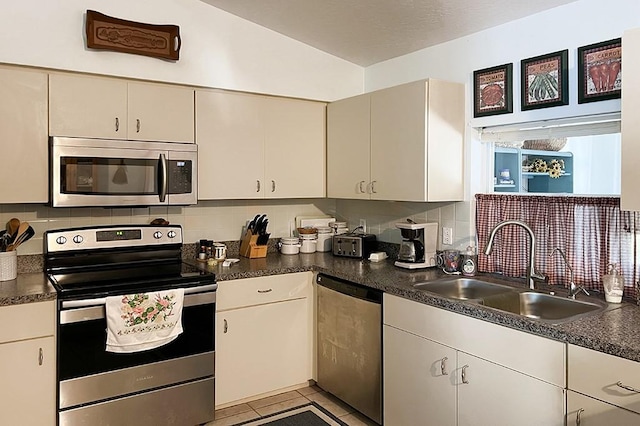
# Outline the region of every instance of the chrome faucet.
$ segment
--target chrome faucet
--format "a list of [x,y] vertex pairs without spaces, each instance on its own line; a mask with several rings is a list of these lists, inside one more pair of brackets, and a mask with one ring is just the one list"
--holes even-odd
[[498,223],[491,231],[485,250],[485,255],[490,255],[491,253],[497,231],[503,227],[509,225],[514,225],[522,227],[527,231],[530,240],[529,263],[527,270],[527,281],[530,289],[535,290],[535,283],[533,279],[546,280],[546,277],[542,274],[536,273],[534,264],[535,262],[535,236],[532,229],[524,222],[517,220],[505,220],[505,221]]
[[557,252],[559,252],[563,259],[566,267],[570,274],[570,286],[569,293],[568,297],[575,300],[577,293],[584,292],[588,296],[590,295],[584,286],[580,285],[580,286],[576,285],[574,281],[574,276],[572,268],[569,263],[564,252],[559,248],[556,247],[550,254],[549,257],[551,257]]

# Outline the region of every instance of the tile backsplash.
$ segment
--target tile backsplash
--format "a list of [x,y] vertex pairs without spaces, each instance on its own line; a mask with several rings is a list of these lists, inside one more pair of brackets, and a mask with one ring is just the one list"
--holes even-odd
[[219,241],[239,241],[244,225],[258,213],[266,213],[269,219],[269,231],[273,239],[288,235],[295,226],[295,216],[330,215],[347,222],[350,230],[359,225],[362,218],[367,222],[367,232],[376,234],[381,242],[400,243],[400,234],[395,227],[395,223],[411,218],[416,221],[438,221],[440,227],[445,226],[454,228],[454,248],[465,248],[474,238],[471,229],[471,218],[469,202],[447,203],[422,203],[321,199],[288,200],[238,200],[202,201],[193,206],[179,207],[117,208],[54,208],[34,204],[0,205],[0,224],[4,224],[13,217],[28,221],[36,231],[36,235],[18,248],[18,255],[42,254],[43,234],[46,230],[80,226],[120,224],[146,224],[159,217],[166,218],[170,223],[183,225],[185,243],[194,243],[203,238]]

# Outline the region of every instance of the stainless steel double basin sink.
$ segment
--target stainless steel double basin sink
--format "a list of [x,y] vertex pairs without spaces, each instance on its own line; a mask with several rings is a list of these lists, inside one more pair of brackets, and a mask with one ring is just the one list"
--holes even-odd
[[603,311],[607,306],[604,302],[600,303],[572,299],[491,282],[474,278],[446,277],[434,281],[424,282],[413,284],[414,288],[422,290],[452,299],[469,301],[502,311],[550,323],[560,323],[573,320]]

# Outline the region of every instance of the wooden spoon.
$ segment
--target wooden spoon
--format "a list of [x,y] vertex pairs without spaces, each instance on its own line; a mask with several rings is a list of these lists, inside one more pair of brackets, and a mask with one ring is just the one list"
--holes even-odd
[[15,218],[11,218],[7,223],[6,225],[6,229],[7,233],[11,235],[12,239],[16,239],[15,238],[17,234],[16,234],[21,224],[19,219]]
[[28,230],[30,226],[28,222],[22,222],[19,227],[17,233],[16,237],[14,238],[12,243],[7,247],[7,251],[11,251],[15,250],[20,243],[21,243],[25,236],[23,234]]

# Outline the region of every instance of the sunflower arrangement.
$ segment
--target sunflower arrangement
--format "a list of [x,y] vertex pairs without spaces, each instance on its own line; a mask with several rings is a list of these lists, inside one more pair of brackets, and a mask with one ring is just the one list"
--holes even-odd
[[525,161],[523,165],[523,171],[533,172],[540,173],[548,173],[551,178],[559,178],[563,173],[565,167],[564,160],[560,159],[561,160],[554,159],[548,162],[547,162],[541,158],[530,160]]

